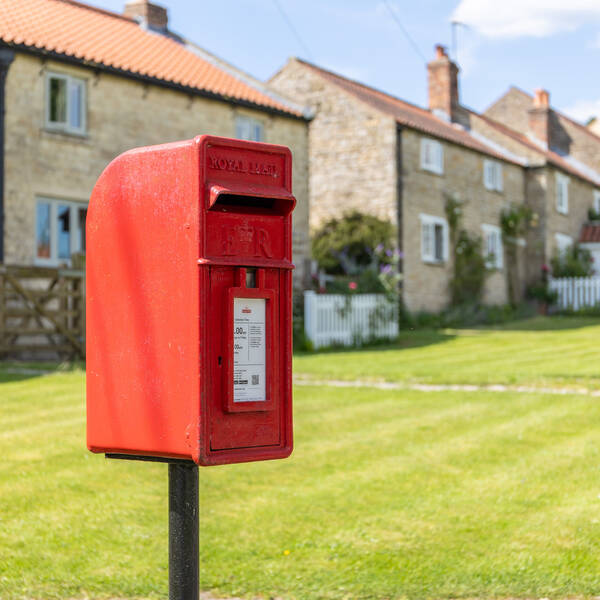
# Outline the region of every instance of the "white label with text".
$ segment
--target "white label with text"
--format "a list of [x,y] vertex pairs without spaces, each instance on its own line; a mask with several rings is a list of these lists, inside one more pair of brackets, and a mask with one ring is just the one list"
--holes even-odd
[[266,298],[234,298],[233,325],[233,343],[234,349],[233,356],[234,402],[266,401]]

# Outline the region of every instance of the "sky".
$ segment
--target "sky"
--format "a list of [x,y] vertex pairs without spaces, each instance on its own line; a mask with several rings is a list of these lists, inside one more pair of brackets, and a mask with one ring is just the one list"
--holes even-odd
[[[531,93],[537,88],[548,89],[554,107],[581,121],[600,114],[600,80],[597,75],[600,61],[600,0],[163,0],[158,2],[169,11],[169,28],[257,78],[265,81],[286,63],[289,56],[296,56],[419,105],[426,106],[426,62],[433,58],[435,45],[440,42],[448,47],[460,66],[460,103],[482,112],[512,85]],[[86,0],[90,4],[118,12],[122,11],[125,0]],[[454,28],[457,44],[452,44]],[[452,20],[461,23],[452,27]]]

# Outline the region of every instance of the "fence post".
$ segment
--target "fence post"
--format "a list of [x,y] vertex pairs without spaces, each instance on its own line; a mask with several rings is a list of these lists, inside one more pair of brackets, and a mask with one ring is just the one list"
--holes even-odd
[[307,339],[310,340],[314,347],[316,347],[316,293],[311,290],[304,291],[304,329]]

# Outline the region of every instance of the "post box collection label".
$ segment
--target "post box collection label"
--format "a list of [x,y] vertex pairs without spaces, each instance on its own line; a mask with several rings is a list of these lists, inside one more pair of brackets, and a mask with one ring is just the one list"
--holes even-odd
[[266,298],[234,298],[233,323],[233,339],[234,357],[233,378],[234,402],[247,402],[266,401]]

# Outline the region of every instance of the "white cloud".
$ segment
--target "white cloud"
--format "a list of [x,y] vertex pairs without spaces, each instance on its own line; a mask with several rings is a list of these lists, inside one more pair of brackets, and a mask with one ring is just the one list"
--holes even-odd
[[573,31],[584,24],[595,21],[600,23],[600,2],[596,0],[461,0],[453,14],[452,19],[469,25],[485,36],[498,38],[533,37],[545,37],[556,33]]
[[595,100],[579,100],[569,107],[563,108],[560,110],[572,118],[584,124],[590,117],[600,117],[600,99]]

